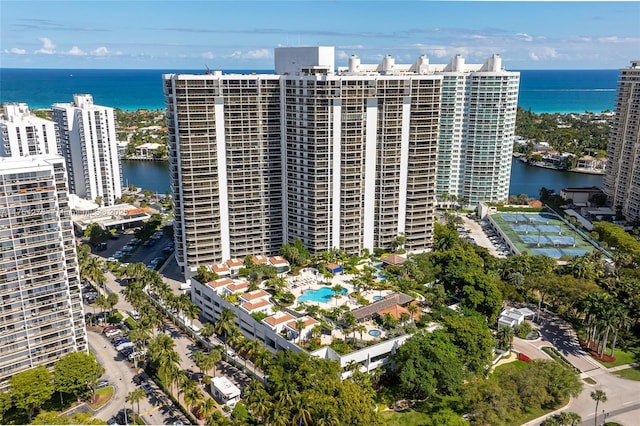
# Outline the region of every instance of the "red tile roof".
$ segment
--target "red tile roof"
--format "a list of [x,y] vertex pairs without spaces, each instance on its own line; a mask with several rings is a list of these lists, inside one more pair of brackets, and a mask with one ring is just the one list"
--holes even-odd
[[289,264],[287,260],[284,258],[280,256],[274,256],[269,258],[269,262],[274,266],[281,265],[287,265]]
[[268,305],[272,305],[266,300],[259,300],[255,302],[246,302],[241,306],[243,307],[248,311],[252,311]]
[[255,264],[260,264],[267,263],[267,259],[268,260],[265,256],[259,255],[254,255],[253,254],[252,259]]
[[[304,321],[305,325],[305,328],[318,323],[319,322],[310,317],[306,317],[304,318],[300,318]],[[296,327],[297,319],[296,321],[292,321],[286,324],[289,327],[295,330],[297,330],[297,325]]]
[[224,272],[229,272],[229,269],[227,265],[223,263],[221,264],[213,264],[211,267],[212,271],[218,273],[218,274]]
[[224,286],[230,284],[234,283],[233,282],[230,278],[222,278],[217,280],[211,281],[208,284],[208,285],[214,288],[216,288]]
[[254,290],[254,291],[243,294],[242,297],[245,300],[249,301],[258,299],[264,297],[269,296],[269,293],[268,293],[263,290]]
[[237,258],[235,258],[233,259],[227,260],[226,264],[231,268],[243,267],[243,261]]
[[249,283],[245,281],[242,282],[236,283],[235,283],[227,287],[229,290],[233,292],[244,289],[249,287]]
[[291,320],[295,318],[288,313],[284,313],[280,315],[273,315],[264,319],[265,322],[272,326],[275,326],[284,322],[290,321]]

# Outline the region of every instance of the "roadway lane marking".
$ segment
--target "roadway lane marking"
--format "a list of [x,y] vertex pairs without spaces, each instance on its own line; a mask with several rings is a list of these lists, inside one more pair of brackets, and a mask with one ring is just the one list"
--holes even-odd
[[143,416],[148,414],[159,409],[164,405],[158,405],[140,414],[140,416]]

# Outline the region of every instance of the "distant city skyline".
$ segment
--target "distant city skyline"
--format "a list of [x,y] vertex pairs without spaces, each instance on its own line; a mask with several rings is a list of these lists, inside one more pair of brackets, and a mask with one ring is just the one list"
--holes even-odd
[[179,69],[272,69],[274,46],[336,46],[336,65],[345,66],[349,55],[356,54],[365,62],[376,62],[389,53],[399,62],[413,62],[420,54],[426,54],[432,63],[444,63],[457,54],[463,54],[469,62],[478,62],[494,53],[500,53],[507,69],[617,69],[640,57],[640,2],[477,2],[305,1],[258,2],[242,1],[180,2],[158,1],[102,1],[98,2],[62,1],[3,1],[0,5],[0,62],[4,68],[119,68]]

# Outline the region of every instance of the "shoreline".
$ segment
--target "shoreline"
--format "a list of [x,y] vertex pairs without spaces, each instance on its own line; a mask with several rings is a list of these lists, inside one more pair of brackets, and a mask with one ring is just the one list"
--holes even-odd
[[555,166],[536,163],[531,163],[525,160],[523,160],[521,156],[514,153],[512,156],[513,157],[520,161],[528,166],[540,168],[561,172],[569,172],[573,173],[593,175],[600,176],[604,176],[604,172],[601,172],[585,169],[576,168],[572,169],[561,169]]

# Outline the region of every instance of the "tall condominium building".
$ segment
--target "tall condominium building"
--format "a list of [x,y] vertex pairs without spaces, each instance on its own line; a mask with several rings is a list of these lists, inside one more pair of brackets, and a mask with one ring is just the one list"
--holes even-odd
[[75,249],[75,242],[68,203],[68,193],[64,159],[56,154],[22,157],[0,158],[0,296],[2,300],[0,322],[0,388],[6,388],[8,378],[22,370],[41,365],[50,366],[63,355],[75,351],[87,351],[87,343],[83,309],[79,284],[79,271]]
[[0,146],[0,157],[23,156],[43,154],[59,154],[58,141],[54,122],[38,117],[31,112],[26,104],[22,103],[8,103],[3,105],[2,115],[0,115],[0,130],[2,141],[2,146]]
[[210,263],[254,253],[277,254],[282,243],[300,239],[310,251],[317,252],[337,248],[354,253],[364,248],[388,247],[400,233],[407,237],[407,249],[414,251],[425,250],[431,246],[434,216],[438,128],[442,77],[418,72],[396,72],[389,58],[378,72],[361,72],[353,67],[335,73],[333,47],[276,48],[276,75],[224,75],[220,72],[202,75],[165,74],[164,82],[169,128],[171,181],[174,194],[176,253],[180,264],[191,269],[202,263]]
[[610,132],[610,139],[607,151],[607,167],[604,179],[604,190],[610,199],[613,208],[620,211],[627,221],[640,221],[640,95],[640,60],[631,61],[631,66],[621,69],[618,84],[615,112]]
[[122,182],[120,166],[117,148],[114,113],[113,108],[94,105],[92,96],[85,94],[80,95],[75,94],[73,103],[59,103],[53,105],[53,118],[57,125],[60,136],[61,154],[65,157],[69,181],[70,192],[80,197],[94,201],[100,196],[103,204],[107,206],[115,204],[115,200],[122,195]]
[[520,74],[503,71],[500,56],[494,55],[480,65],[465,65],[462,57],[456,57],[447,65],[431,65],[423,55],[412,64],[398,64],[388,55],[378,64],[362,64],[357,56],[351,56],[348,67],[335,68],[333,47],[276,48],[274,75],[224,75],[220,72],[202,75],[171,74],[163,76],[169,123],[172,183],[175,196],[177,256],[180,264],[192,268],[201,263],[216,262],[253,253],[275,253],[282,243],[300,239],[312,253],[336,248],[353,253],[365,248],[389,247],[397,236],[404,233],[408,251],[424,251],[431,247],[436,194],[453,193],[471,203],[507,199]]
[[482,64],[465,64],[464,57],[457,55],[446,65],[428,65],[429,69],[443,76],[442,101],[439,142],[439,151],[437,175],[437,195],[448,194],[463,198],[466,203],[475,205],[480,202],[496,202],[508,199],[519,85],[519,73],[506,71],[502,67],[502,60],[498,55],[494,55]]

